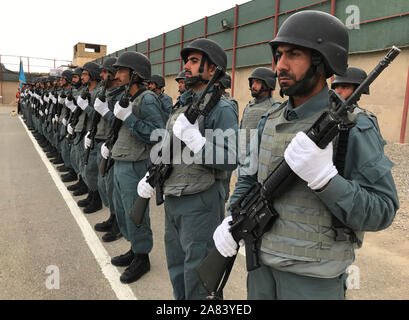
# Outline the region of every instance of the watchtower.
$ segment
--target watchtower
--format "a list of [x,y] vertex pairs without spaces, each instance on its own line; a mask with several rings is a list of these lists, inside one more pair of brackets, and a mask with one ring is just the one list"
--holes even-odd
[[77,66],[82,66],[87,62],[92,61],[98,58],[106,56],[107,52],[107,47],[106,45],[94,44],[82,43],[80,42],[75,45],[73,49],[74,53],[73,64]]

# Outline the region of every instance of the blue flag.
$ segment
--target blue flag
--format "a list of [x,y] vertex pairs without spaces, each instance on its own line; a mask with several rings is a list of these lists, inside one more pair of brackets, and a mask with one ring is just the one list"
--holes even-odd
[[19,83],[20,90],[21,88],[22,83],[25,83],[26,81],[24,72],[23,68],[23,64],[21,60],[20,62],[20,66],[19,81],[20,85]]

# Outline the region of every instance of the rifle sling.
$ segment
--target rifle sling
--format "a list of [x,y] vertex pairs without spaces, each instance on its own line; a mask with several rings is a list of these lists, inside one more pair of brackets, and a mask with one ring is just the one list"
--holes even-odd
[[[340,132],[338,136],[338,141],[336,150],[335,161],[335,165],[340,175],[344,176],[345,161],[346,157],[350,129],[355,125],[353,122],[348,122],[347,124],[343,124],[340,129]],[[344,225],[335,215],[331,215],[332,219],[332,226],[335,231],[336,235],[335,241],[345,241],[352,237],[345,234],[345,229],[350,229]],[[349,232],[349,234],[354,234],[353,232]],[[352,238],[355,241],[354,237]]]

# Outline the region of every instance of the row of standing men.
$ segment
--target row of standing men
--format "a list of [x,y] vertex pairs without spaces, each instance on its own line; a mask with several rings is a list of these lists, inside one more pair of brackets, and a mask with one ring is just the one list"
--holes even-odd
[[[295,186],[273,204],[279,215],[278,222],[262,237],[258,253],[263,267],[248,273],[248,299],[322,298],[343,299],[346,269],[354,260],[354,249],[362,245],[364,230],[381,230],[390,224],[398,207],[397,194],[390,171],[392,165],[383,153],[383,142],[375,116],[363,111],[355,120],[357,125],[351,129],[349,147],[346,159],[345,175],[341,177],[332,162],[332,145],[321,151],[300,133],[328,107],[328,89],[325,80],[334,74],[345,77],[334,82],[341,92],[347,83],[357,87],[357,82],[349,81],[347,72],[348,36],[345,26],[337,18],[321,12],[308,10],[292,15],[283,25],[271,45],[277,73],[267,68],[256,68],[249,78],[249,87],[254,98],[245,108],[239,124],[238,103],[223,91],[230,86],[228,76],[207,87],[218,68],[226,70],[227,61],[226,52],[215,42],[208,39],[195,39],[180,51],[185,71],[177,77],[181,94],[173,105],[165,102],[162,84],[154,81],[149,59],[139,52],[126,52],[117,58],[106,59],[102,66],[90,62],[72,72],[64,71],[58,85],[50,79],[39,80],[22,92],[23,113],[27,124],[46,151],[61,157],[64,163],[60,170],[68,170],[68,174],[62,176],[63,182],[78,178],[77,184],[68,187],[76,194],[88,190],[88,197],[77,204],[85,206],[84,213],[97,210],[99,198],[110,210],[110,219],[95,226],[98,231],[108,231],[112,240],[124,235],[131,245],[130,251],[112,258],[112,265],[127,267],[119,279],[124,283],[134,282],[150,270],[149,254],[153,245],[148,206],[145,211],[142,225],[137,228],[130,217],[131,208],[138,197],[151,198],[155,190],[148,182],[152,148],[158,140],[152,139],[152,133],[159,129],[164,129],[166,134],[160,143],[163,147],[172,135],[178,138],[198,162],[188,163],[172,163],[172,170],[163,183],[165,218],[165,245],[167,265],[175,299],[203,299],[209,294],[198,278],[196,268],[214,246],[224,256],[236,255],[238,244],[232,237],[228,226],[232,216],[225,217],[225,204],[229,197],[229,179],[237,164],[237,153],[257,148],[258,162],[256,173],[246,174],[242,169],[229,203],[235,202],[255,181],[261,183],[284,157],[299,178]],[[237,136],[239,127],[247,129],[245,142],[229,143],[229,134],[222,139],[206,139],[205,130],[220,130]],[[193,124],[184,116],[204,90],[208,90],[199,106],[200,115]],[[342,241],[336,241],[330,216],[336,214],[341,221],[343,230],[350,235]],[[275,88],[276,76],[280,84],[280,93],[290,99],[280,104],[270,95]],[[222,150],[223,161],[206,161]],[[250,129],[256,129],[257,134],[250,138]],[[363,146],[372,146],[370,152]]]
[[[137,195],[136,186],[147,170],[149,151],[152,147],[150,136],[153,130],[165,127],[170,115],[180,107],[182,96],[178,97],[177,102],[173,107],[172,99],[165,92],[165,79],[159,75],[150,75],[150,61],[140,53],[128,52],[118,58],[107,58],[101,66],[91,61],[73,71],[65,69],[60,76],[41,77],[23,85],[20,102],[22,107],[24,120],[53,164],[63,164],[56,169],[62,173],[61,178],[63,182],[77,182],[67,187],[75,197],[89,193],[86,198],[77,202],[85,214],[97,212],[103,205],[111,210],[109,219],[95,225],[95,231],[106,232],[101,238],[106,242],[114,241],[124,236],[131,244],[130,251],[111,260],[114,265],[128,267],[121,276],[121,281],[125,283],[134,282],[150,269],[148,255],[153,246],[152,232],[149,226],[149,213],[147,209],[144,228],[136,228],[129,218],[129,211]],[[245,109],[240,127],[246,129],[246,139],[250,140],[250,129],[255,129],[262,114],[279,103],[272,98],[272,93],[275,88],[275,76],[271,68],[259,67],[254,70],[249,78],[249,86],[253,99]],[[238,103],[225,91],[231,87],[231,77],[226,73],[216,84],[222,95],[222,101],[231,113],[223,127],[237,130],[238,122]],[[224,204],[228,199],[230,192],[230,178],[236,165],[234,163],[225,173],[218,186],[214,188],[222,202],[218,203],[217,211],[224,217]],[[133,72],[137,73],[140,80],[134,84],[134,90],[130,89],[131,98],[127,116],[122,115],[124,108],[115,106],[122,98]],[[178,91],[180,95],[186,93],[184,70],[177,75]],[[105,174],[99,168],[105,154],[106,167]],[[112,151],[107,148],[107,144],[111,144]],[[122,74],[128,72],[127,77]]]

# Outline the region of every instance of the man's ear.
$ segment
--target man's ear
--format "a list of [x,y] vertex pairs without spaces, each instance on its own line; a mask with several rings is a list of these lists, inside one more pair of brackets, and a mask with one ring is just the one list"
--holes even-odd
[[211,63],[208,70],[209,70],[210,77],[212,77],[216,70],[216,65],[212,64]]

